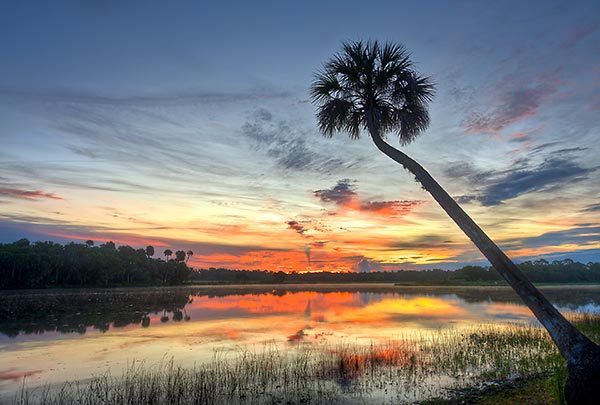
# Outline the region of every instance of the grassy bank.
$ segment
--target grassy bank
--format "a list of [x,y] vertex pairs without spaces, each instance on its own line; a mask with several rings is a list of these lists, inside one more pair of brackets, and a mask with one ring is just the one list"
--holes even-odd
[[[197,404],[230,403],[238,404],[261,403],[403,403],[427,401],[431,403],[451,403],[465,401],[472,403],[494,403],[514,395],[513,399],[531,394],[560,403],[562,380],[562,361],[545,331],[534,325],[510,324],[484,324],[473,327],[446,329],[424,332],[419,336],[363,346],[350,343],[334,345],[299,345],[290,350],[270,345],[258,351],[217,352],[212,360],[190,369],[180,368],[170,362],[158,365],[133,364],[120,377],[106,374],[87,381],[71,382],[58,387],[24,389],[13,399],[16,404],[123,404],[144,403]],[[579,315],[573,319],[582,330],[597,341],[600,336],[600,317]]]

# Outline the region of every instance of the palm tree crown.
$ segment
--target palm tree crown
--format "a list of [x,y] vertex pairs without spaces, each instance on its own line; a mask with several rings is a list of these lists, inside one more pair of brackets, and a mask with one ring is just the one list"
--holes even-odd
[[[347,132],[353,138],[358,138],[362,129],[371,131],[375,129],[380,136],[390,132],[396,132],[402,144],[411,143],[429,124],[429,116],[427,107],[434,93],[434,85],[429,77],[419,75],[414,70],[407,51],[400,45],[392,43],[380,45],[377,41],[357,42],[342,44],[342,51],[325,63],[323,69],[316,73],[311,88],[311,98],[318,108],[317,117],[319,127],[325,136],[332,136],[334,132]],[[368,128],[372,124],[376,128]]]

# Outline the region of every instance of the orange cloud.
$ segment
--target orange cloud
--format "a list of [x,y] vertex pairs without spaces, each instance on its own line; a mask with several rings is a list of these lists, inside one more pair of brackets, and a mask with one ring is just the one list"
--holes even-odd
[[338,181],[336,185],[329,189],[314,190],[313,194],[323,202],[336,204],[341,210],[345,210],[369,213],[371,215],[378,215],[387,217],[402,216],[411,212],[416,207],[423,202],[416,200],[369,201],[361,199],[358,194],[354,182],[348,179],[343,179]]

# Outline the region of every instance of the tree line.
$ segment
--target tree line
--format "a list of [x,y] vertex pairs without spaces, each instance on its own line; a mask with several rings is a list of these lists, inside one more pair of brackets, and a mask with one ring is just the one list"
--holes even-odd
[[25,238],[12,243],[0,244],[0,288],[5,289],[24,288],[133,286],[138,285],[175,285],[184,283],[190,277],[190,270],[186,263],[193,254],[192,251],[172,251],[168,249],[164,250],[165,260],[154,258],[155,252],[154,246],[148,246],[144,249],[136,249],[130,246],[116,246],[112,241],[96,246],[92,239],[82,243],[70,243],[63,245],[49,241],[32,243]]
[[[193,255],[192,251],[166,249],[163,253],[165,259],[155,258],[154,246],[147,246],[144,250],[125,245],[117,247],[112,241],[97,246],[90,239],[84,243],[69,243],[64,245],[49,241],[32,243],[25,238],[12,243],[0,244],[0,289],[71,287],[92,287],[178,285],[186,283],[216,284],[283,283],[385,283],[437,285],[468,284],[505,284],[500,275],[491,267],[467,266],[451,271],[438,269],[414,271],[408,270],[342,273],[326,272],[302,273],[294,272],[251,270],[236,270],[221,268],[214,268],[194,270],[186,264]],[[530,281],[540,283],[600,283],[600,263],[589,263],[585,264],[568,259],[551,261],[541,259],[523,262],[517,265]]]
[[[468,284],[506,284],[501,276],[491,267],[473,266],[469,265],[452,271],[437,269],[416,271],[410,270],[338,273],[329,272],[293,273],[251,270],[234,270],[219,268],[200,269],[191,273],[191,281],[201,283],[351,283],[384,283],[439,285]],[[518,266],[530,281],[540,283],[600,283],[600,263],[589,263],[585,264],[568,259],[554,261],[550,262],[544,259],[522,262]]]

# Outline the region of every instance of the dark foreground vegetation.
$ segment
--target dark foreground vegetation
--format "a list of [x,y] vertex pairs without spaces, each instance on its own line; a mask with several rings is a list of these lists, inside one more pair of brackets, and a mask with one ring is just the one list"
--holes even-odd
[[[188,267],[187,262],[194,252],[179,250],[174,252],[169,249],[164,250],[165,259],[156,258],[154,249],[151,245],[143,249],[136,249],[129,246],[116,246],[112,241],[97,246],[90,240],[85,243],[70,243],[63,245],[49,241],[32,243],[25,238],[9,244],[0,244],[0,289],[76,287],[154,286],[167,285],[180,285],[186,283],[217,284],[253,284],[342,283],[394,283],[409,285],[506,284],[500,275],[491,267],[469,266],[451,271],[437,269],[416,271],[403,270],[356,273],[315,272],[311,273],[291,273],[254,270],[234,270],[221,268],[195,269]],[[530,281],[537,283],[600,283],[600,263],[589,263],[585,264],[568,259],[550,262],[542,259],[520,263],[519,267]]]
[[[366,345],[340,343],[332,345],[299,345],[283,350],[272,345],[256,351],[242,349],[235,353],[216,353],[213,359],[190,368],[178,367],[171,362],[155,365],[134,362],[122,375],[105,374],[86,381],[72,382],[56,387],[28,388],[27,382],[14,399],[14,404],[123,404],[127,403],[204,404],[226,403],[236,404],[311,403],[319,404],[372,403],[556,403],[564,403],[563,385],[566,374],[563,361],[545,330],[536,325],[518,324],[483,324],[465,328],[428,330],[417,336],[399,337],[388,342]],[[595,341],[600,338],[600,317],[580,314],[569,318],[578,328]]]

